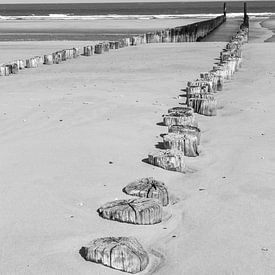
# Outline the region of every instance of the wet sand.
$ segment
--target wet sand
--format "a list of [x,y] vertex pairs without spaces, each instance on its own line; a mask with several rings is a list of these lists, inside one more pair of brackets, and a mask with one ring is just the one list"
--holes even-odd
[[0,37],[0,41],[44,41],[55,40],[53,41],[62,40],[60,41],[69,40],[83,40],[88,41],[93,40],[117,40],[122,37],[127,37],[151,31],[185,25],[200,21],[206,20],[207,19],[189,18],[184,19],[165,19],[143,20],[126,19],[120,20],[99,20],[59,20],[55,19],[35,20],[18,20],[0,21],[0,26],[1,30]]
[[269,38],[265,41],[268,42],[275,42],[275,19],[274,17],[270,17],[270,18],[265,20],[261,23],[262,27],[269,29],[271,32],[272,30],[272,37]]

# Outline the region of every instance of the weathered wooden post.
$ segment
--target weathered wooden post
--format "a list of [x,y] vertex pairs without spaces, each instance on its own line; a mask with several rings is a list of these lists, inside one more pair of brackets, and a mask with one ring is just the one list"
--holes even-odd
[[12,65],[11,63],[11,73],[14,74],[18,74],[19,72],[19,68],[17,63],[13,63]]
[[115,48],[115,42],[113,41],[109,41],[109,47],[111,50]]
[[207,116],[216,116],[217,114],[217,102],[215,98],[211,96],[210,97],[204,98],[193,98],[191,101],[191,105],[196,113]]
[[61,52],[56,52],[52,54],[53,56],[53,62],[54,64],[58,64],[61,63],[62,59],[62,57],[60,53]]
[[52,65],[53,63],[53,54],[47,54],[49,55],[44,55],[44,64],[47,65]]
[[117,41],[114,42],[114,47],[116,50],[119,49],[119,42]]
[[226,7],[226,3],[224,3],[223,11],[224,15],[224,20],[226,20],[226,13],[227,11]]
[[10,64],[6,64],[5,67],[5,73],[7,77],[9,75],[12,74],[12,65]]
[[194,135],[183,134],[177,133],[170,133],[163,136],[163,141],[164,149],[168,149],[179,150],[183,152],[185,156],[190,157],[195,157],[199,155],[198,150],[198,141],[196,136]]
[[245,27],[249,27],[249,18],[247,14],[247,4],[248,3],[244,2],[244,21]]
[[73,48],[73,58],[76,58],[80,56],[80,48]]
[[31,59],[27,59],[26,62],[26,68],[36,68],[38,65],[37,60],[34,58],[29,58]]
[[153,165],[156,166],[160,167],[160,168],[172,171],[183,172],[183,174],[186,170],[186,166],[185,162],[186,156],[185,158],[184,153],[178,150],[167,150],[163,151],[160,151],[148,154],[148,162]]
[[194,112],[193,108],[186,106],[188,107],[184,107],[180,106],[178,107],[173,107],[168,109],[168,114],[177,112],[178,113],[185,114],[189,115],[188,114],[192,115]]
[[80,253],[85,260],[93,262],[102,264],[111,268],[134,274],[143,271],[148,265],[149,261],[149,257],[147,253],[139,242],[135,238],[131,237],[106,237],[102,238],[96,239],[80,249]]
[[117,200],[107,203],[100,207],[97,211],[99,215],[103,218],[110,220],[135,224],[144,225],[150,225],[158,223],[162,221],[162,207],[158,201],[153,199],[143,198],[136,198],[138,199],[122,200]]
[[0,67],[0,76],[5,76],[5,65],[1,64]]
[[188,125],[197,127],[198,126],[198,122],[196,117],[194,113],[186,113],[176,112],[172,112],[167,115],[163,115],[163,123],[165,126],[178,125]]
[[198,145],[200,144],[201,134],[201,132],[199,128],[197,127],[186,125],[172,125],[168,127],[168,133],[176,133],[186,135],[192,135],[196,137]]
[[95,54],[102,54],[103,52],[103,45],[101,44],[96,44],[95,47]]
[[150,177],[148,178],[143,178],[135,181],[129,184],[125,187],[123,188],[123,192],[129,195],[148,198],[152,198],[158,200],[163,206],[167,206],[169,203],[169,199],[168,192],[167,188],[163,182],[155,180],[154,178]]
[[93,46],[85,46],[84,49],[84,56],[90,56],[94,54]]
[[104,43],[106,42],[102,43],[103,47],[103,51],[105,52],[109,52],[109,43]]

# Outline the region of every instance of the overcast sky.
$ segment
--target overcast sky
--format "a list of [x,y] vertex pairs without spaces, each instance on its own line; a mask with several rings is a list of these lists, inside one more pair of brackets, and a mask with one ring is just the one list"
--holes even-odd
[[[115,3],[113,2],[179,2],[207,1],[212,1],[223,2],[225,1],[217,0],[189,0],[185,1],[181,0],[137,0],[43,0],[0,0],[0,4],[6,4],[25,3],[71,3],[94,3],[96,2],[100,3],[109,2]],[[238,1],[236,0],[228,0],[225,2],[234,1]],[[263,0],[257,0],[260,1],[265,1]],[[252,1],[250,0],[245,0],[248,1]]]

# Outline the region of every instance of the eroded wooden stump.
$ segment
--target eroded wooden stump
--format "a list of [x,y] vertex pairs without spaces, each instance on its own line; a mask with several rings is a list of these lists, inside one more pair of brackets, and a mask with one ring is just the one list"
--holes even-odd
[[53,58],[53,63],[56,64],[60,64],[62,61],[62,53],[60,52],[56,52],[52,54]]
[[93,46],[85,46],[84,49],[84,53],[83,51],[84,56],[90,56],[94,54],[93,50]]
[[34,58],[29,58],[31,59],[27,59],[26,62],[26,68],[34,68],[38,67],[38,63],[36,59]]
[[197,127],[198,126],[198,122],[196,117],[195,114],[191,113],[173,112],[172,112],[167,115],[164,115],[163,117],[163,121],[164,125],[168,126],[175,125],[188,125]]
[[19,72],[19,68],[17,63],[13,63],[12,65],[11,63],[11,73],[14,74],[18,74]]
[[164,183],[156,180],[154,178],[148,177],[150,178],[143,178],[133,182],[124,187],[122,191],[129,195],[141,197],[157,199],[163,206],[167,206],[169,204],[169,200],[168,191]]
[[137,239],[132,237],[107,237],[103,238],[95,239],[87,245],[81,248],[80,252],[82,256],[85,260],[103,264],[103,265],[119,270],[130,273],[137,273],[143,271],[147,266],[149,262],[149,257],[147,253]]
[[168,114],[176,112],[178,113],[187,114],[191,114],[191,116],[194,112],[193,108],[189,107],[185,107],[179,106],[181,107],[173,107],[169,109],[168,110]]
[[47,55],[44,55],[44,64],[47,65],[52,65],[53,63],[53,55],[51,54]]
[[209,98],[195,98],[191,100],[191,105],[196,113],[207,116],[216,116],[217,114],[217,101],[216,99],[212,97],[207,97]]
[[167,170],[181,172],[185,172],[186,168],[186,166],[185,162],[186,158],[184,155],[184,153],[178,150],[166,150],[164,151],[159,151],[148,155],[148,162],[153,165]]
[[1,65],[0,68],[0,76],[5,76],[5,65]]
[[168,132],[171,133],[185,134],[190,135],[196,136],[197,138],[198,145],[200,144],[201,134],[201,132],[199,128],[197,127],[185,125],[172,125],[168,127]]
[[179,150],[183,152],[185,156],[191,157],[195,157],[199,155],[198,150],[198,142],[197,137],[193,135],[183,134],[174,133],[170,133],[163,136],[163,144],[165,149],[174,149]]
[[95,52],[94,50],[95,54],[102,54],[103,52],[103,45],[102,44],[99,44],[95,45]]
[[152,199],[142,198],[136,198],[138,199],[122,200],[118,200],[109,202],[102,206],[97,210],[100,216],[106,219],[135,224],[144,225],[149,225],[158,223],[162,221],[162,207],[158,201]]

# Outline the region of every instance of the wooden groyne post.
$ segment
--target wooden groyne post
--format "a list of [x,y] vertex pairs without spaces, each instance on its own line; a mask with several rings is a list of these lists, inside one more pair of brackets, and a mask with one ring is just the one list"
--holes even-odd
[[249,18],[247,14],[247,4],[248,3],[244,2],[244,23],[245,27],[249,27]]
[[227,13],[226,3],[224,3],[223,10],[224,16],[226,21],[226,11]]

